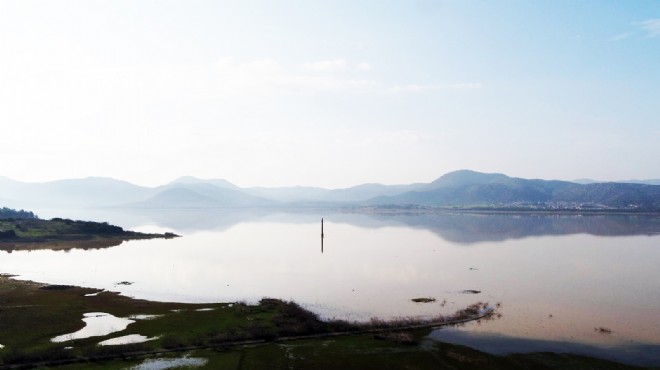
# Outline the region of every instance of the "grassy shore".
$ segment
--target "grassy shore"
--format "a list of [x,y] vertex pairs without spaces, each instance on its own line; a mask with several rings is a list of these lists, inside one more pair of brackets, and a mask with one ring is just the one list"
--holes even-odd
[[0,243],[6,242],[13,243],[28,243],[66,241],[76,241],[105,239],[126,240],[138,239],[167,238],[177,237],[178,235],[172,233],[158,234],[143,233],[132,231],[127,231],[120,227],[103,222],[81,221],[58,218],[47,220],[35,218],[29,219],[0,219]]
[[[149,302],[87,288],[42,284],[14,279],[6,275],[0,275],[0,345],[0,368],[55,367],[69,369],[119,369],[141,364],[147,361],[195,361],[202,368],[253,369],[272,368],[331,369],[408,368],[412,369],[467,368],[515,369],[536,368],[585,368],[624,369],[629,367],[609,362],[569,355],[539,354],[500,357],[490,355],[465,347],[440,343],[425,338],[429,331],[428,327],[470,320],[494,318],[497,313],[481,302],[451,315],[425,320],[374,321],[362,324],[339,321],[320,321],[317,316],[294,303],[266,298],[256,305],[241,303],[192,304]],[[51,338],[84,328],[83,313],[102,312],[125,318],[146,314],[122,331],[100,336],[54,343]],[[139,334],[154,339],[143,343],[100,347],[99,342],[130,334]]]

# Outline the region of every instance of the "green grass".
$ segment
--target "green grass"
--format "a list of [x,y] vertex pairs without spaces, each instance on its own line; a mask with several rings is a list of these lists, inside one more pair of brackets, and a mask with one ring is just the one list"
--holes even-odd
[[412,333],[416,338],[416,343],[412,345],[403,345],[395,341],[377,339],[370,335],[361,335],[328,339],[303,340],[284,343],[272,343],[256,346],[243,346],[220,350],[198,350],[121,360],[78,364],[56,367],[63,370],[84,369],[123,369],[140,364],[150,359],[164,359],[181,358],[186,356],[205,359],[208,363],[194,369],[221,369],[244,370],[279,369],[340,369],[344,370],[397,369],[425,370],[430,369],[513,369],[597,369],[610,370],[635,368],[615,363],[581,356],[545,353],[508,356],[504,357],[491,355],[466,347],[436,342],[425,338],[426,331]]
[[106,248],[121,244],[123,240],[162,238],[170,238],[178,236],[172,233],[158,234],[147,234],[124,230],[120,227],[102,223],[86,221],[78,221],[56,218],[49,220],[35,219],[0,219],[0,250],[33,250],[40,249],[67,250],[75,248]]
[[[0,349],[0,366],[39,364],[59,364],[61,360],[75,359],[77,363],[56,367],[63,369],[123,369],[153,358],[179,358],[187,355],[207,359],[205,369],[436,369],[560,369],[565,367],[592,369],[629,369],[622,365],[576,356],[545,354],[520,355],[505,357],[493,356],[465,347],[439,343],[426,338],[430,329],[403,330],[395,328],[389,331],[367,334],[312,338],[275,342],[271,341],[282,337],[365,329],[380,325],[392,326],[392,323],[379,323],[362,326],[338,322],[322,322],[312,313],[293,303],[264,298],[257,306],[241,303],[191,304],[151,302],[133,299],[108,292],[85,298],[93,289],[76,287],[44,289],[44,285],[0,275],[0,343],[7,347]],[[147,320],[138,320],[123,331],[104,336],[57,343],[49,342],[52,337],[76,331],[83,327],[82,316],[88,312],[106,312],[119,317],[142,314],[162,316]],[[138,334],[159,339],[139,344],[112,346],[97,346],[100,341],[130,334]],[[479,306],[474,305],[456,313],[457,318],[470,314]],[[262,339],[248,346],[238,341]],[[199,311],[200,308],[214,308],[209,311]]]
[[[272,339],[286,335],[296,335],[330,331],[334,324],[320,322],[317,317],[293,303],[265,298],[259,305],[249,305],[242,303],[191,304],[151,302],[133,299],[109,292],[103,292],[95,296],[86,297],[93,289],[74,287],[48,286],[27,281],[16,280],[6,276],[0,276],[0,343],[7,347],[0,351],[0,364],[27,363],[54,360],[73,356],[94,357],[141,351],[148,351],[196,346],[216,346],[241,340]],[[128,317],[132,315],[161,315],[147,320],[137,320],[125,330],[105,336],[74,340],[61,343],[53,343],[49,340],[56,336],[77,331],[84,326],[83,315],[89,312],[105,312],[118,317]],[[103,340],[131,334],[160,338],[142,344],[100,347],[96,344]],[[69,350],[63,350],[67,346],[75,347]],[[199,312],[199,308],[212,309]]]

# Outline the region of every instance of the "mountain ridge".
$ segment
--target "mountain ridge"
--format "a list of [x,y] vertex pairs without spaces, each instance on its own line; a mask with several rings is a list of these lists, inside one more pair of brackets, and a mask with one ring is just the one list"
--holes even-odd
[[202,179],[191,176],[183,176],[157,187],[146,187],[107,177],[88,177],[80,179],[68,179],[37,183],[27,183],[0,176],[0,198],[3,202],[0,206],[30,209],[47,207],[78,208],[92,207],[181,208],[294,207],[415,205],[437,207],[518,207],[575,208],[660,209],[660,186],[635,183],[623,183],[611,182],[582,184],[568,181],[517,178],[498,173],[484,173],[463,169],[444,174],[431,182],[399,185],[387,185],[375,183],[367,183],[341,189],[330,189],[302,186],[280,187],[240,187],[224,179]]
[[580,184],[566,181],[554,180],[526,179],[511,177],[501,174],[489,174],[466,170],[459,170],[444,175],[432,182],[422,191],[410,192],[392,197],[380,197],[372,199],[369,203],[376,205],[407,205],[444,206],[469,206],[547,208],[558,208],[643,209],[660,209],[660,186],[654,185],[619,183]]

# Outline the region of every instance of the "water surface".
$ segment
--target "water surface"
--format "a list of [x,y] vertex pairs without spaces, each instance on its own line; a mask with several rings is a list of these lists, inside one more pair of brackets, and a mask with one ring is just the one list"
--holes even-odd
[[103,336],[126,329],[127,326],[135,322],[134,320],[119,318],[107,313],[99,312],[85,313],[82,320],[85,322],[85,326],[81,329],[75,332],[58,336],[51,339],[52,342],[63,342],[78,339],[82,339],[97,336]]
[[102,346],[117,345],[131,344],[142,343],[153,340],[159,337],[154,337],[150,338],[142,335],[136,334],[132,334],[109,339],[98,343],[98,344]]
[[[93,249],[47,250],[0,252],[0,272],[18,274],[22,278],[57,284],[73,284],[109,290],[144,299],[189,302],[256,301],[264,296],[295,300],[323,316],[365,321],[372,317],[426,316],[452,312],[475,302],[501,303],[502,319],[463,327],[473,338],[493,336],[529,341],[535,348],[555,350],[554,343],[575,344],[569,352],[586,353],[579,348],[622,349],[644,345],[652,363],[660,345],[660,322],[656,318],[660,310],[660,220],[657,216],[603,215],[417,214],[298,213],[242,212],[159,212],[152,214],[91,213],[86,217],[71,216],[60,210],[59,216],[109,221],[134,230],[151,231],[172,231],[185,236],[176,239],[131,241],[117,246]],[[434,297],[435,303],[413,303],[412,297]],[[325,217],[324,240],[320,238],[320,217]],[[487,349],[474,338],[471,345]],[[460,294],[466,290],[476,290],[480,294]]]

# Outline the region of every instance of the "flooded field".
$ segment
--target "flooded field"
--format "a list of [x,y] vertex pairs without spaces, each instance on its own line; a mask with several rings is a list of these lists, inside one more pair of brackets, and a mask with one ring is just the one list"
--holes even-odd
[[[47,250],[0,250],[0,272],[20,275],[20,278],[55,284],[78,285],[120,292],[133,297],[164,301],[197,302],[256,301],[264,296],[296,301],[324,317],[357,320],[411,316],[427,316],[452,312],[478,301],[500,304],[501,319],[450,330],[436,330],[431,337],[496,353],[516,351],[552,351],[582,353],[634,363],[654,364],[660,363],[660,323],[655,318],[660,311],[660,218],[655,216],[601,215],[424,214],[390,215],[348,213],[186,212],[131,213],[97,212],[39,211],[40,217],[65,217],[106,221],[138,231],[172,231],[184,236],[178,239],[131,241],[117,246]],[[322,240],[320,220],[325,219]],[[413,302],[421,296],[429,300]]]

